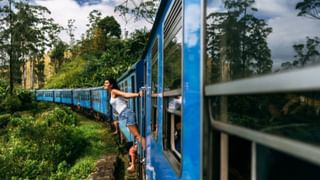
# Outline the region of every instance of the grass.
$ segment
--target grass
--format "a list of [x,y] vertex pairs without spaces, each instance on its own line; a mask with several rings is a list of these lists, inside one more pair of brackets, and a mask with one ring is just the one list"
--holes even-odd
[[94,121],[90,120],[83,116],[77,115],[77,119],[79,119],[80,123],[78,127],[77,127],[82,133],[86,139],[90,139],[90,147],[86,150],[86,154],[93,157],[97,157],[102,154],[104,153],[109,154],[116,154],[117,152],[117,145],[114,140],[110,134],[109,130],[107,129],[106,125],[101,122]]
[[69,174],[73,174],[71,179],[83,179],[87,178],[89,174],[93,172],[95,166],[95,162],[99,159],[105,155],[112,154],[117,154],[118,150],[117,149],[117,145],[111,135],[110,131],[103,122],[93,121],[89,119],[82,115],[76,114],[76,118],[79,119],[80,123],[76,128],[82,132],[84,138],[89,140],[90,144],[85,150],[84,155],[79,159],[76,162],[69,170]]

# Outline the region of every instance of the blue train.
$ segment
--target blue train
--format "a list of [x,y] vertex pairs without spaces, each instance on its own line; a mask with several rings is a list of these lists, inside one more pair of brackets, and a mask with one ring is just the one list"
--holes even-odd
[[[260,180],[289,180],[318,179],[320,168],[320,92],[320,82],[317,78],[320,73],[320,17],[319,13],[320,5],[318,1],[300,0],[273,0],[269,1],[261,0],[169,0],[161,1],[149,41],[141,58],[131,69],[118,79],[121,89],[127,91],[138,92],[140,88],[145,89],[145,96],[129,102],[130,106],[136,113],[140,131],[146,137],[147,143],[146,153],[140,150],[139,155],[142,160],[140,171],[140,179],[200,179],[241,180],[245,179]],[[107,102],[108,96],[100,87],[88,89],[58,90],[37,90],[37,100],[78,105],[109,115]],[[125,133],[125,126],[121,124],[121,129]],[[127,139],[132,140],[128,132]]]

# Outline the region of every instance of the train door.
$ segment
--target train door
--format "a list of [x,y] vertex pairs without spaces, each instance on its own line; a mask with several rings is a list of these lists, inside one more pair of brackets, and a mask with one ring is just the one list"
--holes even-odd
[[[147,64],[145,61],[141,67],[143,67],[143,72],[142,79],[143,83],[139,90],[137,91],[143,91],[144,95],[138,99],[139,107],[138,105],[139,115],[139,121],[140,119],[139,126],[140,132],[143,137],[146,137],[146,113],[145,115],[146,109],[146,89],[145,89],[147,81]],[[139,179],[141,180],[145,180],[146,178],[145,167],[146,169],[145,157],[146,159],[145,149],[144,151],[140,145],[139,150]],[[138,88],[138,83],[137,86]]]

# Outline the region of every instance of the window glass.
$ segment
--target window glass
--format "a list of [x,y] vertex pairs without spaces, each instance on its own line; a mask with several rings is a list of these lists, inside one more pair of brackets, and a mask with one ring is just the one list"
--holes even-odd
[[227,96],[211,97],[210,103],[214,119],[220,121],[245,127],[264,132],[289,138],[316,145],[320,145],[320,120],[320,92],[292,92],[290,93],[272,94],[250,95]]
[[176,173],[180,176],[181,170],[181,146],[182,148],[181,139],[181,130],[183,122],[181,115],[181,101],[177,100],[182,98],[181,90],[182,68],[182,0],[174,0],[171,9],[168,13],[167,17],[164,23],[163,32],[163,71],[161,72],[163,75],[162,83],[163,103],[163,147],[166,156]]
[[157,106],[157,102],[158,86],[158,38],[154,43],[152,50],[152,117],[151,126],[152,134],[155,139],[157,139],[158,133],[158,122],[157,118],[158,118]]
[[[176,34],[173,34],[172,39],[168,39],[169,42],[165,42],[166,46],[164,52],[164,81],[163,79],[164,87],[163,92],[169,92],[170,96],[165,94],[164,97],[165,110],[166,114],[164,114],[164,126],[165,130],[164,148],[165,150],[169,150],[174,156],[179,161],[181,157],[181,129],[182,125],[181,116],[181,102],[182,98],[180,93],[176,94],[170,94],[170,91],[177,90],[181,89],[182,59],[181,55],[182,51],[181,50],[182,46],[181,42],[182,38],[182,31],[180,27],[176,32]],[[174,33],[175,31],[171,32]]]
[[320,12],[319,14],[320,4],[318,1],[296,0],[216,0],[208,0],[206,10],[207,12],[206,17],[207,67],[207,82],[213,83],[266,74],[281,72],[320,64]]
[[181,65],[182,58],[181,60],[182,50],[181,52],[182,46],[182,32],[181,27],[176,34],[169,42],[165,48],[164,51],[164,73],[163,71],[164,79],[163,81],[164,85],[164,91],[167,91],[176,89],[180,88],[181,70]]

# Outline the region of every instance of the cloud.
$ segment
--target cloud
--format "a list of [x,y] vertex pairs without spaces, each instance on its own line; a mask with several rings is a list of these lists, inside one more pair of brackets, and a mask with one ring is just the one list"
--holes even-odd
[[[86,24],[88,24],[88,16],[91,11],[95,9],[100,11],[103,16],[114,16],[117,21],[121,26],[123,32],[125,28],[129,33],[134,32],[135,29],[140,29],[146,26],[149,30],[152,26],[143,21],[134,22],[132,21],[126,25],[123,19],[119,15],[114,12],[114,5],[124,1],[118,0],[94,0],[94,1],[84,0],[34,0],[34,3],[43,6],[47,7],[51,12],[50,17],[54,19],[56,23],[57,23],[64,27],[67,27],[67,23],[69,19],[76,19],[74,26],[76,27],[75,33],[75,37],[78,41],[88,28],[87,28]],[[69,38],[65,31],[60,34],[61,39],[66,42],[69,42]]]
[[186,19],[188,18],[185,19],[186,27],[185,33],[186,37],[186,42],[189,48],[195,46],[200,39],[198,35],[199,34],[200,26],[201,25],[199,21],[200,17],[200,11],[199,13],[200,6],[196,4],[191,4],[186,6],[186,14],[192,14],[192,16],[187,16],[191,18]]

